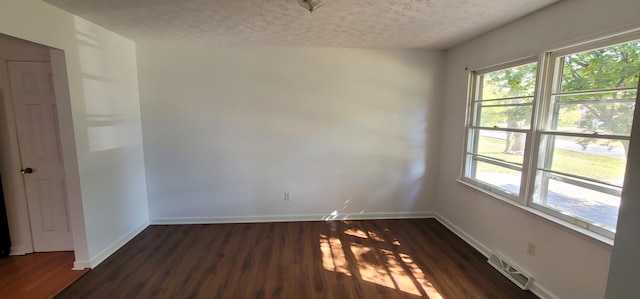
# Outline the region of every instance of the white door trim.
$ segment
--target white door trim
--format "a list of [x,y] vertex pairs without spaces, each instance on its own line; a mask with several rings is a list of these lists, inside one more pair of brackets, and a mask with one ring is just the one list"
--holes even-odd
[[67,70],[64,51],[56,49],[50,49],[50,59],[53,76],[53,82],[55,90],[60,134],[67,186],[69,210],[74,243],[75,260],[73,269],[79,269],[90,268],[90,264],[84,218],[84,212],[82,202],[77,154],[76,149],[75,132],[73,122]]

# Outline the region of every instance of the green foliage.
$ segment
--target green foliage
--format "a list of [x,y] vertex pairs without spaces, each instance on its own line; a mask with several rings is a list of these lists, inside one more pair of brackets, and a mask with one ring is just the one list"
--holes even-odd
[[[504,104],[514,104],[531,103],[534,92],[537,66],[536,62],[485,74],[481,77],[482,99],[486,100],[493,99],[513,98],[507,100],[486,102],[487,105]],[[521,127],[527,124],[531,117],[531,106],[508,106],[506,107],[498,107],[484,110],[481,119],[482,126],[495,126],[503,124],[509,127]]]
[[590,51],[573,54],[564,57],[564,62],[561,88],[561,92],[607,89],[620,88],[633,88],[637,87],[640,70],[640,42],[637,41],[628,43]]
[[[570,55],[563,57],[563,68],[561,88],[561,92],[628,88],[633,89],[637,88],[640,72],[640,41],[628,43]],[[568,97],[566,101],[588,101],[578,106],[582,115],[577,124],[583,131],[604,134],[630,135],[636,94],[635,90],[615,92],[597,93]],[[585,150],[589,144],[597,142],[592,137],[578,140],[579,143]],[[613,143],[603,143],[602,146],[613,147]],[[626,148],[628,145],[625,141],[622,145]]]
[[571,128],[575,128],[577,123],[578,124],[581,120],[581,116],[580,112],[576,109],[561,109],[559,113],[563,116],[559,118],[558,126],[562,131],[562,129],[567,130],[571,130]]
[[495,99],[511,97],[518,97],[533,96],[535,84],[537,65],[536,63],[531,63],[523,65],[497,71],[496,71],[483,75],[483,83],[482,85],[484,90],[490,90],[491,94],[485,94],[483,98],[486,99]]
[[[563,57],[564,62],[561,88],[561,92],[610,89],[627,88],[633,89],[637,87],[640,73],[640,42],[632,42],[624,44],[570,55]],[[630,131],[635,104],[634,100],[636,96],[634,90],[624,92],[612,92],[575,96],[566,100],[571,101],[586,100],[591,101],[580,106],[583,115],[579,122],[580,127],[589,132],[628,135]]]

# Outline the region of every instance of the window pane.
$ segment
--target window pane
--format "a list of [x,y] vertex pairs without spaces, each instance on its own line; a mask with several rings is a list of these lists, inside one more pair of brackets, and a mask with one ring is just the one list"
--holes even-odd
[[532,110],[532,106],[493,106],[485,107],[479,106],[478,111],[478,121],[475,126],[484,127],[497,127],[504,128],[525,129],[529,129]]
[[465,167],[465,176],[489,186],[491,191],[499,191],[519,197],[522,177],[523,157],[527,133],[509,132],[505,129],[513,129],[530,130],[534,100],[537,71],[537,63],[533,62],[482,74],[476,74],[471,98],[470,125],[476,127],[484,127],[493,129],[467,129],[468,144]]
[[541,142],[541,153],[547,152],[546,158],[539,161],[541,168],[592,179],[622,187],[625,173],[626,161],[626,148],[629,142],[602,138],[582,138],[559,136],[543,135]]
[[489,130],[472,130],[472,134],[474,142],[472,146],[477,154],[508,162],[516,163],[522,166],[523,160],[523,156],[526,134],[522,133],[517,133]]
[[599,224],[612,231],[615,231],[620,203],[620,197],[590,189],[559,181],[555,179],[549,179],[547,196],[543,197],[534,198],[534,202],[552,209]]
[[500,99],[505,98],[518,97],[533,96],[534,92],[537,66],[536,62],[500,70],[484,74],[478,76],[478,90],[475,95],[476,100]]
[[640,67],[640,41],[635,41],[628,43],[574,54],[558,58],[563,62],[561,91],[564,92],[586,90],[609,89],[620,88],[635,88],[638,84],[638,74]]
[[521,175],[521,171],[515,170],[491,163],[479,160],[479,159],[469,155],[469,159],[472,160],[475,167],[475,175],[471,175],[472,178],[485,183],[496,187],[506,192],[518,196],[520,188]]
[[555,118],[557,118],[555,128],[550,129],[571,132],[596,133],[606,135],[630,135],[635,106],[636,90],[632,91],[599,93],[593,93],[581,95],[571,95],[554,97],[556,101],[557,108]]

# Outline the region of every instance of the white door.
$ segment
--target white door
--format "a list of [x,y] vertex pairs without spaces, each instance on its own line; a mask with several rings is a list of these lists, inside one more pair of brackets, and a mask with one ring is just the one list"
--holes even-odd
[[51,67],[48,62],[8,62],[10,84],[16,122],[22,167],[29,211],[34,248],[35,252],[73,250],[73,245],[68,212],[66,185],[59,134],[55,97],[53,87]]

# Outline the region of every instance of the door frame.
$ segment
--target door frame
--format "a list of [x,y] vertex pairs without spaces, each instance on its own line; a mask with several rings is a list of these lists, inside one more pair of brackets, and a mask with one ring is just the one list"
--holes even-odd
[[[2,178],[5,194],[5,203],[7,207],[7,215],[12,243],[11,255],[19,255],[33,252],[33,244],[23,175],[20,173],[21,165],[16,124],[8,77],[7,61],[46,61],[51,63],[59,124],[59,130],[66,177],[70,223],[73,236],[75,259],[73,269],[83,269],[89,267],[88,252],[84,222],[76,148],[65,56],[64,51],[5,35],[0,34],[0,145],[0,170],[3,174]],[[2,48],[10,44],[9,50]]]

